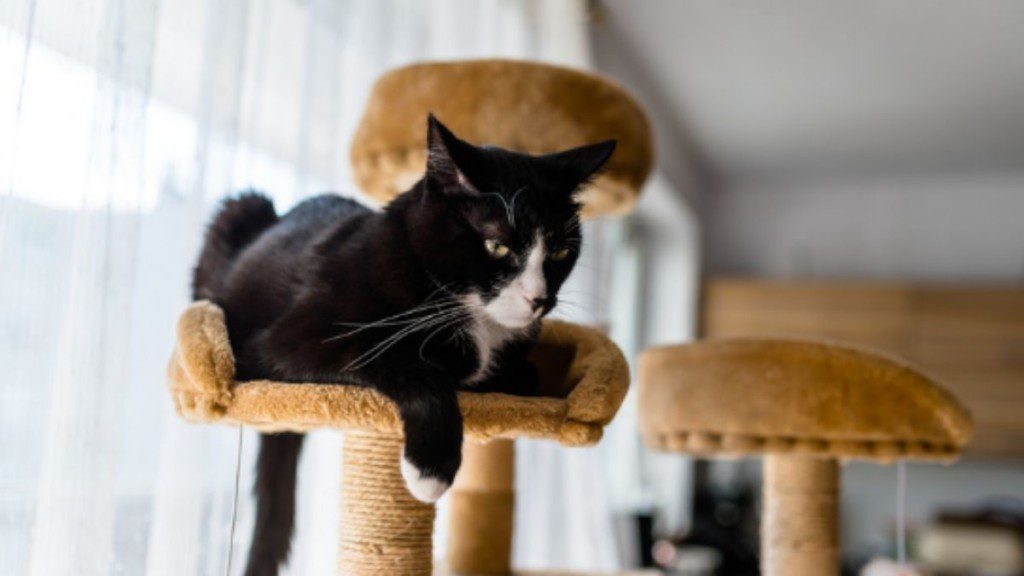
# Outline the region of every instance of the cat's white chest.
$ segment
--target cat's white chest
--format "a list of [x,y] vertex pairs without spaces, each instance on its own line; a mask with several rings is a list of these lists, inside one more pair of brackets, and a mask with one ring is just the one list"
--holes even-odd
[[513,336],[511,331],[489,319],[478,317],[472,321],[468,331],[477,351],[478,363],[477,369],[464,382],[470,385],[479,383],[489,376],[497,358],[498,353],[502,346]]

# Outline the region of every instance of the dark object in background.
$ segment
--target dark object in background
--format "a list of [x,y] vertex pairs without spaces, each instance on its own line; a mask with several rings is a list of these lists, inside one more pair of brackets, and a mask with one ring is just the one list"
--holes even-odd
[[921,530],[916,537],[916,547],[919,558],[938,573],[955,575],[1018,576],[1024,574],[1024,500],[1007,498],[987,502],[977,509],[970,511],[941,511],[935,521]]
[[708,480],[708,462],[696,462],[695,467],[695,491],[692,527],[688,533],[679,537],[662,540],[655,545],[654,556],[659,565],[672,575],[685,576],[754,576],[759,574],[757,550],[759,546],[758,535],[757,488],[753,482],[745,480],[728,487],[716,486]]
[[650,512],[636,513],[634,517],[637,529],[640,555],[639,560],[639,566],[643,568],[650,568],[656,566],[653,553],[654,549],[654,517]]

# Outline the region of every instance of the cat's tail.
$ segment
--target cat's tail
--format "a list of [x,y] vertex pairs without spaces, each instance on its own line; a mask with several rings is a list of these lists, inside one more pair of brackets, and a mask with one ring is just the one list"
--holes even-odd
[[254,492],[257,503],[257,509],[253,535],[246,568],[245,576],[276,576],[280,567],[288,558],[294,525],[297,467],[304,435],[295,433],[286,432],[273,434],[262,434],[258,459]]
[[278,221],[278,216],[270,199],[259,193],[250,191],[225,200],[207,229],[201,254],[194,272],[192,290],[194,300],[214,298],[226,273],[236,256],[263,232]]

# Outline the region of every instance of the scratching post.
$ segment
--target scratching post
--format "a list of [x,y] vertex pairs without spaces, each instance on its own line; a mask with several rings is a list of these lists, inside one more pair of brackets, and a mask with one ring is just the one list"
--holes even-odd
[[450,569],[455,573],[478,574],[507,574],[510,570],[510,564],[514,503],[514,442],[510,440],[496,440],[485,444],[467,443],[464,448],[463,463],[451,491],[450,528],[446,558]]
[[886,463],[901,459],[952,462],[973,433],[969,414],[950,394],[920,372],[886,355],[839,344],[779,339],[721,339],[687,345],[658,347],[642,353],[638,365],[640,424],[645,443],[657,450],[689,453],[709,457],[764,456],[761,572],[766,576],[837,576],[840,570],[839,513],[840,460],[857,459]]
[[411,497],[406,489],[397,464],[403,445],[401,436],[354,430],[345,436],[343,449],[342,498],[339,556],[340,573],[346,576],[378,576],[384,574],[396,576],[419,576],[431,574],[433,561],[432,542],[435,507],[418,501]]
[[840,565],[839,550],[838,502],[839,492],[839,468],[835,460],[783,455],[769,455],[764,461],[762,531],[762,573],[766,576],[819,576],[823,574],[838,574]]

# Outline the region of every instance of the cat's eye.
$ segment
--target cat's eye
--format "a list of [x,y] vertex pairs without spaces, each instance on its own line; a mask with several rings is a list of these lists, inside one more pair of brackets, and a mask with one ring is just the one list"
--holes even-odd
[[486,239],[484,243],[485,248],[490,256],[497,259],[504,258],[509,255],[510,251],[509,247],[493,239]]
[[569,256],[570,252],[569,248],[563,248],[549,254],[549,259],[556,261],[560,261],[565,259]]

